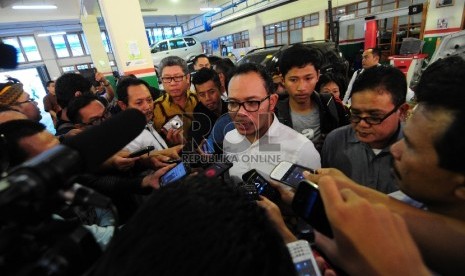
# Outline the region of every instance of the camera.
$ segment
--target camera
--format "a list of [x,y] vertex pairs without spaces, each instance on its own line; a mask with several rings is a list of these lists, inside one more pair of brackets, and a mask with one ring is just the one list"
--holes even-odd
[[175,130],[180,128],[183,126],[183,122],[180,116],[178,115],[177,115],[172,118],[166,123],[164,124],[163,128],[168,131],[171,129],[175,129]]

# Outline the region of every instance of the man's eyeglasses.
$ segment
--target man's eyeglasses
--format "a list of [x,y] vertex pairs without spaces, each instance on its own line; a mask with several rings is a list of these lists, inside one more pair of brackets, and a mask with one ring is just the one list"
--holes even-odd
[[81,123],[81,125],[88,126],[95,126],[99,125],[104,121],[110,117],[110,113],[108,111],[103,114],[103,115],[99,117],[93,118],[87,123]]
[[14,105],[19,105],[23,104],[28,103],[36,102],[36,99],[32,98],[32,99],[30,98],[24,101],[18,102],[16,102],[10,105],[16,106]]
[[239,111],[240,107],[243,106],[246,111],[251,112],[257,112],[262,102],[268,99],[269,99],[270,95],[269,95],[264,98],[260,100],[252,100],[241,102],[233,100],[228,100],[226,101],[228,110],[232,112],[236,112]]
[[370,116],[362,117],[356,114],[355,115],[351,109],[349,119],[351,123],[358,123],[363,120],[368,124],[373,125],[378,125],[380,124],[386,119],[390,116],[397,111],[402,104],[395,106],[393,110],[389,112],[382,117],[374,117]]
[[186,75],[182,75],[182,76],[165,77],[161,77],[162,82],[165,83],[170,83],[174,80],[175,82],[179,82],[183,80]]

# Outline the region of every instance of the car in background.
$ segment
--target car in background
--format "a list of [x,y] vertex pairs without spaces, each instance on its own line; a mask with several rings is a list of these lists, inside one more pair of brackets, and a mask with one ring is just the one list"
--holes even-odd
[[151,53],[154,65],[158,67],[162,59],[169,56],[177,56],[183,58],[184,60],[188,60],[198,55],[203,53],[201,42],[194,37],[190,36],[186,36],[184,37],[178,37],[162,40],[158,42],[151,46]]
[[[320,70],[321,73],[331,72],[341,74],[347,79],[349,65],[348,63],[337,48],[335,43],[325,40],[318,40],[314,41],[300,42],[305,46],[316,50],[321,54],[322,66]],[[248,62],[256,63],[265,66],[270,73],[274,74],[279,73],[279,61],[284,50],[295,44],[289,45],[279,45],[254,49],[249,52],[237,62],[237,65]]]
[[418,84],[422,73],[427,67],[428,65],[433,63],[438,60],[450,56],[459,56],[465,60],[465,30],[463,30],[458,32],[447,35],[441,38],[441,42],[427,63],[425,60],[425,64],[422,69],[415,72],[413,76],[409,86],[414,90]]

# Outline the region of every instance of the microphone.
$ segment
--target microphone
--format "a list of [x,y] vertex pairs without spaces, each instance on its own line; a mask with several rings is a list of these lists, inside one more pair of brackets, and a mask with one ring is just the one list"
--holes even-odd
[[[39,212],[44,208],[46,204],[36,204],[41,200],[62,188],[66,189],[65,184],[71,176],[84,171],[94,171],[106,160],[138,136],[146,125],[146,119],[143,113],[135,109],[128,109],[105,121],[101,125],[93,127],[69,139],[62,144],[42,153],[12,170],[8,176],[0,180],[0,218],[11,217],[15,218],[14,213],[8,206],[12,205],[23,208],[32,208]],[[34,214],[31,210],[25,213]]]

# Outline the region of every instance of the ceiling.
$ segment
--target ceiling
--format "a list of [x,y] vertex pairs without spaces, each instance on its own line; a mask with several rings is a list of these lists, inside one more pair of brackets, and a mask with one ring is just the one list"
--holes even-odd
[[[0,36],[17,35],[31,33],[35,31],[48,31],[80,29],[80,17],[83,10],[89,14],[95,14],[98,18],[100,15],[100,10],[96,0],[0,0]],[[232,0],[139,0],[143,17],[146,23],[150,22],[150,25],[176,25],[185,22],[191,18],[201,14],[200,7],[215,7],[231,1]],[[10,7],[14,4],[22,4],[26,5],[39,4],[53,4],[59,7],[55,10],[14,10]],[[124,3],[122,0],[116,0],[120,3]]]

